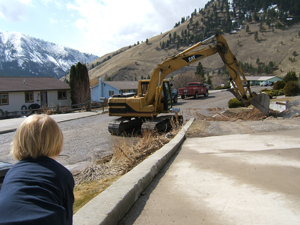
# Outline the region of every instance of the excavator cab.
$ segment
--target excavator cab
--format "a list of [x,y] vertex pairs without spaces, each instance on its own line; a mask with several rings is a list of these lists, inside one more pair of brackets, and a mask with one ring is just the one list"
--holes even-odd
[[172,108],[172,100],[171,89],[168,81],[163,81],[162,87],[163,85],[162,98],[161,103],[163,103],[163,110],[167,112],[168,111]]
[[[161,93],[159,92],[157,97],[161,99],[158,104],[157,108],[161,109],[160,110],[160,112],[169,112],[169,111],[172,107],[172,99],[171,88],[168,80],[164,80],[161,87],[162,87],[161,92]],[[140,97],[144,97],[148,91],[149,87],[150,80],[141,80],[139,81],[138,90],[138,96]]]

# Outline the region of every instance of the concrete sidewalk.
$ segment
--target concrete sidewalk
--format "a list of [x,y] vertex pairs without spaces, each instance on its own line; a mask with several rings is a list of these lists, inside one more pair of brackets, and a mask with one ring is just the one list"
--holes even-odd
[[278,132],[255,134],[233,135],[209,137],[205,138],[192,138],[185,140],[179,152],[164,168],[134,205],[120,224],[133,224],[137,225],[152,224],[248,224],[300,224],[300,130],[286,130]]
[[[103,113],[102,110],[101,111],[85,112],[70,113],[64,114],[60,114],[50,115],[55,121],[59,123],[60,122],[72,120],[80,118],[92,116]],[[26,117],[20,118],[22,117],[18,118],[0,120],[0,134],[12,132],[14,132],[18,127],[25,119]]]

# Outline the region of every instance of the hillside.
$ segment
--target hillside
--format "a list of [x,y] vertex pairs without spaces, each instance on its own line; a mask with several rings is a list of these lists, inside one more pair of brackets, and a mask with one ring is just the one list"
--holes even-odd
[[[222,33],[239,62],[251,64],[254,68],[258,66],[257,62],[267,64],[271,61],[275,63],[275,66],[269,75],[283,76],[289,71],[294,71],[298,74],[300,71],[300,66],[297,62],[300,58],[297,54],[300,53],[300,25],[296,25],[288,26],[278,20],[271,21],[283,26],[275,25],[262,19],[267,12],[261,12],[259,15],[261,19],[257,21],[248,19],[242,21],[235,17],[233,12],[238,11],[238,7],[232,11],[229,7],[221,7],[224,1],[211,1],[198,13],[191,13],[192,16],[173,29],[151,38],[147,41],[135,46],[125,47],[113,53],[102,56],[88,65],[89,69],[89,75],[91,80],[101,78],[105,80],[108,78],[116,81],[141,79],[149,77],[153,69],[166,58],[176,54],[184,50],[193,44],[210,36],[216,32]],[[205,69],[212,75],[212,72],[222,69],[223,63],[217,54],[200,61]],[[169,76],[175,76],[185,71],[191,70],[195,71],[198,63],[174,72]],[[174,33],[181,37],[181,44],[185,38],[189,39],[178,47],[178,37],[173,44]],[[226,33],[227,27],[223,25],[227,23],[228,14],[230,17],[230,33]],[[163,48],[161,44],[170,42],[168,46]],[[220,25],[217,26],[213,23],[216,19]],[[247,74],[247,70],[245,75],[258,75],[263,73],[255,74]],[[186,29],[188,34],[184,35]],[[215,15],[215,20],[212,19]]]

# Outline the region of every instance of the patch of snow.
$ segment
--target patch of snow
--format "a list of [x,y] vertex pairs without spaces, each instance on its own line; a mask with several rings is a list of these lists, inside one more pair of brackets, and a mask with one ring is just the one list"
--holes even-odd
[[11,62],[16,61],[19,69],[25,71],[32,67],[31,63],[35,64],[36,71],[31,71],[32,73],[37,74],[43,72],[47,68],[53,70],[56,76],[62,76],[62,70],[65,73],[69,71],[70,67],[78,62],[92,62],[99,57],[91,54],[89,54],[80,52],[77,50],[69,48],[39,39],[30,37],[22,34],[18,32],[0,32],[0,65],[1,65],[0,69],[4,69],[3,64],[7,62]]

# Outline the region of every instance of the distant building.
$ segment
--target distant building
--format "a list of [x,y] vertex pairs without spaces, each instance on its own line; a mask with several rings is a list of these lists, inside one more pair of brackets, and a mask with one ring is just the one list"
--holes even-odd
[[31,107],[34,107],[34,109],[47,105],[49,107],[54,107],[58,105],[65,106],[71,105],[70,94],[70,88],[68,84],[64,82],[53,77],[0,77],[0,118],[5,111],[10,112],[20,111],[16,115],[21,114],[20,110],[26,110]]
[[99,83],[93,87],[91,87],[91,101],[94,102],[100,102],[100,98],[104,98],[107,99],[114,95],[125,93],[137,93],[138,91],[138,81],[102,81],[102,78],[99,78]]
[[251,85],[261,85],[259,84],[265,81],[270,81],[274,83],[283,79],[276,76],[246,76],[247,81],[250,82]]

